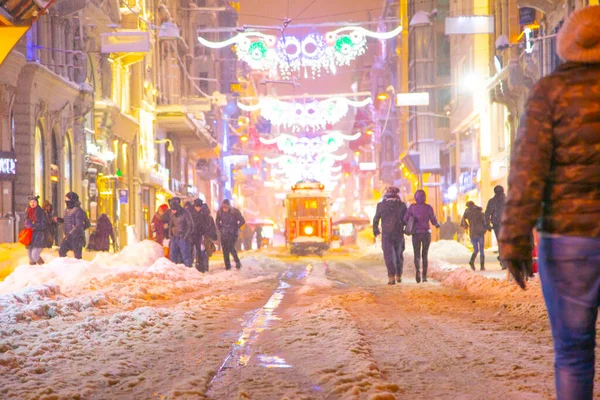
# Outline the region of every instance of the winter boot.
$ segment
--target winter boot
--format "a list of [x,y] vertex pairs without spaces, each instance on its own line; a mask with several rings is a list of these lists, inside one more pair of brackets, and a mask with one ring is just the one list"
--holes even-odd
[[423,266],[422,275],[422,282],[428,282],[427,278],[428,266],[424,264]]
[[421,282],[420,265],[420,260],[415,260],[415,269],[416,273],[415,278],[416,278],[416,282],[419,283]]
[[475,269],[475,264],[476,254],[472,254],[471,259],[470,258],[469,264],[472,270],[474,271]]
[[481,271],[485,271],[485,260],[486,259],[482,258],[480,260],[480,269]]
[[45,263],[45,261],[40,257],[37,262],[38,265],[44,265]]
[[30,261],[29,265],[31,266],[36,265],[38,264],[35,262]]
[[402,281],[402,275],[396,275],[396,281],[397,283],[401,283]]
[[238,271],[241,270],[241,266],[242,268],[241,262],[237,262],[236,264],[236,268]]
[[395,277],[393,276],[388,276],[388,285],[394,285],[395,283]]

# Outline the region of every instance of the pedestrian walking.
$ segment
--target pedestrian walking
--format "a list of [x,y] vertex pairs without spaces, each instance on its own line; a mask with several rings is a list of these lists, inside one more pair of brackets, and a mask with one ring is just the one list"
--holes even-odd
[[[504,211],[505,203],[506,196],[505,195],[504,188],[499,185],[494,187],[494,191],[495,195],[488,202],[485,213],[486,219],[486,225],[492,228],[495,236],[499,243],[499,238],[501,227],[502,216]],[[507,268],[498,256],[502,269],[504,270]]]
[[217,230],[214,218],[212,216],[207,204],[203,203],[201,210],[202,215],[203,214],[206,225],[206,229],[204,230],[203,243],[203,271],[208,273],[209,267],[209,259],[216,250],[215,242],[218,238]]
[[158,207],[157,211],[153,217],[151,224],[152,238],[153,240],[163,246],[166,238],[166,233],[168,230],[168,221],[166,217],[169,207],[167,204],[163,204]]
[[525,289],[525,279],[532,274],[532,228],[537,225],[540,233],[539,250],[539,273],[554,340],[556,397],[560,400],[592,400],[594,393],[596,324],[600,302],[600,108],[600,6],[591,6],[573,11],[557,34],[557,54],[565,62],[533,86],[524,110],[512,154],[506,203],[500,235],[500,255],[518,284]]
[[[404,230],[404,218],[407,212],[407,207],[402,201],[399,196],[399,189],[396,187],[389,187],[386,192],[382,201],[378,203],[373,221],[373,232],[375,237],[382,234],[382,247],[386,266],[388,274],[388,284],[391,285],[402,282],[403,266],[403,253],[405,249]],[[381,220],[381,230],[378,228]]]
[[56,218],[56,221],[64,224],[64,229],[65,235],[59,249],[59,257],[66,257],[69,251],[73,251],[75,258],[82,259],[82,250],[86,243],[85,236],[85,231],[90,225],[89,220],[85,212],[81,207],[78,195],[74,192],[68,192],[65,197],[66,208],[62,218]]
[[252,243],[254,235],[254,230],[250,229],[252,228],[248,226],[243,226],[241,229],[242,236],[243,240],[244,251],[247,251],[252,250]]
[[192,217],[194,224],[194,232],[192,236],[192,244],[193,262],[196,269],[201,272],[206,272],[204,267],[205,263],[206,253],[204,247],[204,243],[203,239],[209,228],[209,223],[204,212],[202,211],[203,205],[203,201],[200,199],[195,199],[193,205]]
[[171,210],[168,230],[169,238],[169,257],[171,261],[177,264],[183,263],[186,267],[192,267],[192,241],[194,230],[193,219],[189,212],[182,207],[180,198],[176,197],[171,199]]
[[115,240],[113,226],[110,220],[106,214],[101,214],[97,221],[96,226],[95,232],[90,235],[88,246],[88,250],[108,252],[110,247],[110,243],[112,242],[114,250],[115,246]]
[[41,253],[47,244],[46,232],[48,228],[48,220],[47,215],[43,209],[39,205],[39,196],[29,196],[29,206],[26,211],[25,227],[32,230],[31,242],[26,247],[30,265],[44,264],[44,261],[41,257]]
[[445,222],[441,225],[440,232],[440,238],[443,240],[455,240],[455,238],[458,233],[459,229],[457,225],[457,224],[452,221],[451,217],[448,217]]
[[479,254],[480,259],[480,270],[485,271],[485,255],[484,250],[485,234],[487,230],[487,226],[485,220],[485,216],[481,207],[475,205],[474,201],[468,201],[466,204],[467,208],[464,213],[461,223],[462,226],[469,231],[469,236],[474,249],[473,253],[469,262],[471,269],[475,271],[475,260]]
[[52,248],[58,240],[58,225],[55,221],[55,216],[52,204],[49,201],[45,200],[42,207],[46,214],[47,218],[47,228],[45,232],[46,243],[45,248]]
[[257,250],[260,250],[263,246],[263,239],[262,230],[263,230],[262,226],[257,226],[255,230],[255,234],[256,240]]
[[414,260],[416,272],[416,282],[420,284],[421,280],[420,265],[422,259],[423,267],[423,282],[427,282],[428,262],[428,253],[431,242],[431,234],[430,223],[440,229],[440,225],[436,217],[433,209],[430,205],[426,203],[426,193],[422,190],[417,190],[414,196],[416,203],[410,206],[405,216],[404,221],[408,228],[412,226],[412,232],[406,232],[412,236],[412,241],[414,252]]
[[231,207],[230,201],[227,199],[222,202],[221,207],[217,213],[216,224],[221,236],[221,243],[226,270],[231,270],[230,254],[232,256],[236,264],[236,269],[241,270],[241,263],[236,248],[236,244],[238,240],[240,228],[246,223],[240,211],[235,208]]

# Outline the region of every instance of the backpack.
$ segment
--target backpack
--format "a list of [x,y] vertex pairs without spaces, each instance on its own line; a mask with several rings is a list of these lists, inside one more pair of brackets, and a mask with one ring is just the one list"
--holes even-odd
[[83,224],[84,226],[84,230],[88,230],[91,226],[91,223],[88,217],[86,212],[84,210],[84,219]]

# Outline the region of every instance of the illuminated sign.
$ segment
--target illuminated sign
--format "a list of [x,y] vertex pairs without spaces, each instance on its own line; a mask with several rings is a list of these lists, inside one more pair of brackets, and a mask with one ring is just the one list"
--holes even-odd
[[17,162],[16,156],[14,152],[0,152],[0,180],[13,180],[16,178],[17,170],[16,168]]

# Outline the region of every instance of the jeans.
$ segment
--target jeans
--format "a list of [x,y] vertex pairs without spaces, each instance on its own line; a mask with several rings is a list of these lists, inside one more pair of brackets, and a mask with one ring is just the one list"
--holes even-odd
[[205,251],[202,250],[202,242],[199,240],[194,242],[193,247],[193,254],[194,264],[197,270],[201,272],[208,272],[208,257]]
[[83,246],[85,242],[82,238],[75,239],[68,237],[63,240],[59,249],[59,257],[66,257],[69,251],[73,251],[74,255],[76,259],[82,259],[82,252]]
[[231,266],[230,255],[233,256],[235,262],[237,267],[241,266],[239,257],[236,248],[237,237],[222,236],[221,241],[222,248],[226,270],[230,270]]
[[192,247],[190,243],[184,239],[180,238],[172,237],[169,243],[169,257],[171,261],[177,264],[183,264],[188,267],[192,267]]
[[413,234],[412,238],[412,242],[414,251],[414,258],[415,268],[418,273],[420,270],[420,262],[422,256],[423,264],[423,276],[426,277],[428,268],[428,252],[431,242],[431,235],[430,231],[425,233],[417,233]]
[[482,263],[484,262],[485,258],[484,247],[484,243],[485,239],[482,235],[482,237],[478,237],[472,238],[470,239],[474,249],[472,257],[473,262],[475,260],[478,254],[480,254],[480,259]]
[[401,276],[403,272],[403,254],[405,247],[404,239],[402,236],[396,237],[390,234],[382,234],[382,245],[386,267],[387,267],[388,275],[390,277],[397,275]]
[[43,248],[27,248],[27,252],[29,259],[30,263],[37,263],[40,259],[41,251],[42,253]]
[[559,236],[541,237],[539,251],[539,271],[543,293],[549,315],[555,351],[555,382],[558,400],[584,400],[593,398],[593,387],[595,371],[595,349],[596,323],[600,301],[600,238],[591,238]]

